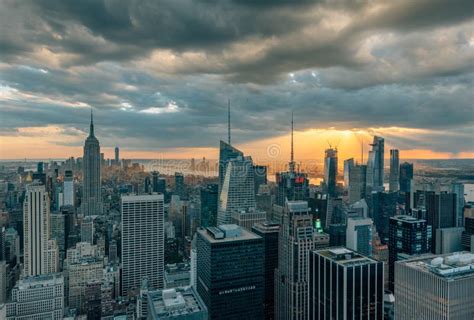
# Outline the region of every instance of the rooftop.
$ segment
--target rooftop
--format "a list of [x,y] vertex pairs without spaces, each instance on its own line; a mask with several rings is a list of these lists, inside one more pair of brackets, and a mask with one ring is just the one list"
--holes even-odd
[[412,268],[417,269],[423,272],[435,274],[436,276],[447,279],[457,279],[467,277],[474,277],[474,254],[464,251],[441,255],[427,255],[399,262],[400,263]]
[[342,266],[351,267],[351,266],[378,263],[378,261],[360,254],[356,252],[345,247],[333,247],[331,248],[322,249],[318,250],[314,250],[313,252],[325,257],[329,259]]
[[33,276],[24,278],[18,281],[15,288],[22,290],[33,288],[43,287],[48,286],[61,284],[65,283],[62,274],[56,273],[52,274]]
[[186,287],[187,288],[181,287],[181,288],[161,290],[152,291],[148,292],[148,303],[154,307],[149,308],[152,310],[150,316],[154,319],[159,319],[197,313],[207,313],[207,309],[199,296],[192,288]]
[[261,237],[237,225],[233,224],[227,224],[225,225],[221,225],[217,227],[209,227],[205,229],[199,229],[198,232],[207,240],[212,243],[228,242],[237,241],[242,241],[249,240],[260,239]]
[[412,216],[404,215],[399,215],[389,218],[391,219],[408,222],[411,223],[423,222],[426,221],[422,219],[418,219]]

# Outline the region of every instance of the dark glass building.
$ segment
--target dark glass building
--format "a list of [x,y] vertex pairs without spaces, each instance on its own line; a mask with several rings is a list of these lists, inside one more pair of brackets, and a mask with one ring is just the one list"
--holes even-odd
[[370,319],[383,320],[383,295],[384,291],[383,268],[383,263],[370,258],[343,247],[331,248],[311,251],[309,258],[309,295],[310,299],[309,306],[309,319]]
[[330,241],[330,245],[331,247],[336,246],[345,246],[346,242],[346,232],[347,232],[346,228],[346,224],[330,224],[328,230],[329,237]]
[[259,320],[263,318],[264,284],[264,243],[261,237],[236,225],[222,225],[218,227],[212,227],[197,230],[197,290],[208,309],[210,320],[219,319],[233,320],[250,319]]
[[185,187],[184,176],[182,173],[176,172],[175,173],[175,187],[174,194],[178,195],[182,201],[187,199],[187,196]]
[[407,193],[411,191],[411,180],[413,179],[414,173],[413,164],[411,163],[405,162],[401,164],[400,163],[399,178],[399,182],[400,192]]
[[338,169],[338,162],[337,149],[333,148],[325,149],[324,170],[324,180],[325,190],[328,195],[332,197],[336,197],[336,186],[337,182],[336,181]]
[[279,224],[265,222],[254,225],[252,229],[253,232],[263,238],[264,244],[264,261],[265,271],[264,294],[264,311],[266,320],[271,320],[275,319],[275,287],[274,282],[275,274],[275,270],[278,266],[278,244]]
[[394,268],[395,262],[401,259],[400,255],[404,256],[409,255],[417,255],[430,252],[431,246],[432,231],[426,220],[415,218],[411,216],[401,215],[390,218],[389,227],[389,240],[388,244],[389,252],[389,288],[393,293],[394,287]]
[[241,151],[235,148],[229,143],[227,143],[221,140],[220,142],[219,157],[219,172],[218,170],[219,178],[219,194],[224,181],[224,177],[226,172],[227,163],[231,160],[239,157],[243,157],[245,155]]
[[277,191],[276,198],[276,204],[280,206],[285,206],[286,200],[291,201],[296,201],[300,200],[307,201],[309,200],[309,180],[307,174],[299,172],[293,172],[285,172],[277,173],[276,176]]
[[201,226],[205,228],[212,226],[216,226],[218,206],[218,184],[209,184],[200,190],[201,214]]
[[398,192],[373,192],[370,198],[371,202],[370,211],[370,216],[373,220],[374,224],[379,235],[380,239],[383,244],[387,244],[389,235],[389,218],[395,216],[397,212],[397,206]]

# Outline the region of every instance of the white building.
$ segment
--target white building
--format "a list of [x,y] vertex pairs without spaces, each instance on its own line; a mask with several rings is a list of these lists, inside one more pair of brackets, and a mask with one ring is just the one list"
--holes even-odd
[[438,255],[426,255],[407,260],[395,262],[395,320],[410,319],[428,319],[437,320],[460,319],[474,319],[474,254],[466,252],[459,252],[454,254]]
[[60,274],[50,274],[24,278],[18,281],[12,291],[11,302],[7,304],[6,320],[47,319],[58,320],[63,319],[64,299],[64,277]]
[[34,276],[53,272],[57,272],[57,261],[48,261],[48,259],[59,259],[58,252],[54,253],[53,250],[58,250],[57,245],[54,244],[55,240],[50,240],[50,200],[44,185],[34,183],[27,186],[24,204],[24,276]]
[[73,179],[73,175],[71,170],[66,170],[65,173],[63,184],[63,199],[62,204],[66,206],[74,206],[75,200],[74,202],[75,196],[74,183]]
[[122,225],[122,294],[126,295],[139,289],[144,278],[148,279],[151,288],[160,289],[164,287],[164,195],[155,193],[144,195],[124,195],[121,199]]

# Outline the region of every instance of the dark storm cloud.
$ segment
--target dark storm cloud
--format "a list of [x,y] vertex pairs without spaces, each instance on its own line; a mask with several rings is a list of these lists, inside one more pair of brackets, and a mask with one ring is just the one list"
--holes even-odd
[[[294,110],[299,130],[335,127],[341,129],[391,127],[419,128],[427,131],[401,137],[397,134],[390,137],[396,146],[426,148],[438,151],[460,152],[474,150],[470,137],[473,133],[474,69],[472,1],[411,0],[351,1],[336,0],[306,1],[189,0],[145,1],[97,0],[77,1],[7,1],[0,2],[0,102],[2,134],[7,135],[19,128],[53,125],[63,126],[69,136],[87,130],[89,107],[94,108],[102,144],[111,146],[124,139],[139,150],[161,147],[213,146],[217,138],[225,136],[226,101],[231,96],[234,133],[237,141],[245,142],[287,133],[290,111]],[[431,135],[427,133],[437,131],[443,134]]]

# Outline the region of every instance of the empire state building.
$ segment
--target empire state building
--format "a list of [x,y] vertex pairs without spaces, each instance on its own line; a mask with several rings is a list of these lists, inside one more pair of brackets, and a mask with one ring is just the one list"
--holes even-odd
[[82,211],[83,216],[100,215],[102,211],[101,184],[100,157],[100,147],[98,139],[94,135],[94,131],[93,116],[91,111],[90,133],[85,142],[83,160],[83,188]]

